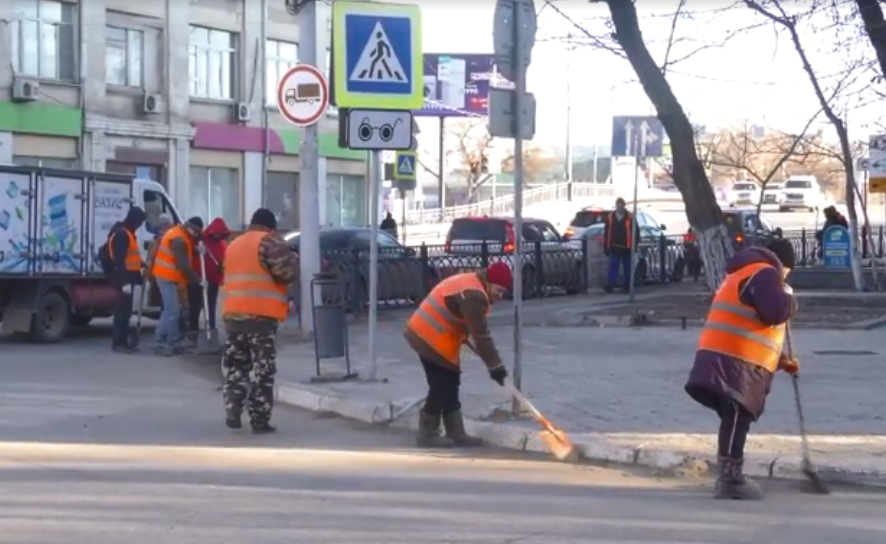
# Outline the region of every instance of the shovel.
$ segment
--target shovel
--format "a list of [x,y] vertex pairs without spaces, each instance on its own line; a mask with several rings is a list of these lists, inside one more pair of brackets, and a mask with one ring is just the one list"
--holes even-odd
[[202,241],[199,246],[199,251],[201,255],[200,261],[203,281],[201,285],[203,300],[203,309],[205,334],[199,334],[197,340],[197,352],[204,354],[212,354],[217,353],[220,349],[220,345],[218,337],[218,331],[209,327],[209,311],[207,285],[206,278],[205,247]]
[[136,328],[129,330],[129,335],[128,342],[130,347],[135,348],[139,347],[140,339],[142,318],[148,282],[143,277],[143,281],[139,299],[139,304],[137,310]]

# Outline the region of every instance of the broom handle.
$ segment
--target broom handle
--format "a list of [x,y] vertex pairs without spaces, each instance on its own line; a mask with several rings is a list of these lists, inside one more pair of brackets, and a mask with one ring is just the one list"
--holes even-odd
[[[792,375],[792,384],[794,392],[795,402],[798,418],[803,459],[806,464],[811,464],[808,437],[806,429],[800,394],[798,375]],[[785,339],[786,349],[788,357],[793,359],[793,348],[792,344],[790,323],[789,320],[786,324]]]

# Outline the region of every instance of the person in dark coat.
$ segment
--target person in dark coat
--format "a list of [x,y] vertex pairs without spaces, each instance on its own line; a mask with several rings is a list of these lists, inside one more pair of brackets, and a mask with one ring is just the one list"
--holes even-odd
[[382,221],[379,228],[384,231],[388,233],[392,236],[396,238],[397,234],[398,226],[396,221],[392,216],[391,212],[386,212],[386,217]]
[[142,284],[142,263],[141,258],[137,257],[139,250],[136,237],[136,233],[145,221],[146,214],[140,207],[132,206],[125,219],[114,227],[109,236],[108,244],[113,264],[112,283],[117,294],[113,320],[112,347],[114,351],[130,353],[135,350],[134,346],[130,345],[128,336],[130,319],[133,311],[133,286]]
[[631,257],[631,248],[638,238],[636,229],[631,235],[633,221],[633,217],[626,209],[626,204],[624,199],[620,197],[616,199],[616,209],[608,215],[604,229],[604,253],[609,259],[608,280],[605,290],[610,293],[618,284],[619,274],[619,267],[623,272],[623,282],[622,287],[625,292],[629,291],[630,276],[632,272]]
[[833,205],[827,207],[822,211],[825,218],[825,222],[822,229],[816,232],[816,238],[818,242],[818,252],[819,258],[823,258],[823,235],[830,227],[839,226],[848,229],[849,225],[847,220]]
[[[745,441],[751,424],[757,421],[764,411],[765,402],[771,388],[775,370],[780,369],[792,373],[798,372],[797,364],[771,338],[784,339],[784,327],[798,308],[791,287],[785,283],[786,276],[795,265],[794,249],[789,240],[778,239],[771,242],[767,248],[751,247],[739,251],[727,263],[727,277],[715,296],[685,388],[690,397],[700,404],[717,412],[721,420],[718,436],[718,454],[720,473],[717,483],[717,498],[762,499],[760,488],[743,476],[743,457]],[[748,354],[763,348],[776,349],[768,369],[766,360],[750,361],[726,354],[730,347],[741,345]],[[747,329],[722,332],[731,326],[713,318],[716,314],[725,312],[738,322],[750,323]],[[726,337],[727,349],[720,351],[705,348],[705,338],[711,328],[721,344]],[[731,293],[725,293],[726,289],[736,289]],[[751,349],[746,348],[751,341]]]

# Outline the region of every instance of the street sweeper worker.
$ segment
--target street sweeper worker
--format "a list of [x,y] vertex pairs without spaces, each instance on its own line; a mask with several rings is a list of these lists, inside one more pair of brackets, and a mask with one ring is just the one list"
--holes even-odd
[[[406,341],[418,355],[424,369],[428,386],[428,392],[425,403],[419,414],[419,427],[417,442],[418,447],[435,448],[454,446],[469,447],[482,445],[481,439],[466,434],[459,397],[460,377],[460,352],[463,344],[468,341],[487,367],[490,377],[502,386],[507,374],[489,330],[487,318],[492,303],[512,289],[512,274],[510,266],[503,262],[497,262],[482,270],[454,275],[440,282],[424,300],[408,321],[405,333]],[[440,436],[441,419],[445,430],[446,438]]]
[[792,374],[798,373],[798,363],[782,352],[785,338],[786,324],[798,307],[791,287],[784,282],[795,264],[794,248],[789,241],[780,239],[772,241],[766,248],[752,247],[741,250],[727,262],[726,277],[715,295],[700,337],[694,363],[684,390],[697,402],[717,412],[720,419],[718,438],[718,476],[715,487],[715,498],[734,499],[762,499],[760,486],[744,477],[743,458],[745,443],[751,424],[761,416],[776,371],[780,369]]

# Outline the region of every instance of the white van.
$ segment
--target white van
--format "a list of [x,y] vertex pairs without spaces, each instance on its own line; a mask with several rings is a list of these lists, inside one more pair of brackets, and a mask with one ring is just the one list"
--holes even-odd
[[822,207],[824,200],[824,196],[820,186],[815,177],[810,175],[796,175],[788,178],[784,183],[781,190],[781,201],[779,205],[780,211],[784,211],[798,209],[803,209],[813,212]]
[[[98,250],[105,242],[112,227],[125,218],[131,206],[139,206],[146,211],[146,222],[136,234],[144,260],[161,215],[167,214],[177,225],[181,220],[163,187],[154,181],[113,174],[0,165],[0,322],[4,331],[27,333],[33,341],[43,343],[62,341],[71,325],[84,325],[94,318],[111,316],[116,302],[116,292],[105,277],[98,258]],[[148,289],[144,314],[154,316],[159,312],[159,297]],[[135,291],[135,301],[141,300],[140,290]]]

